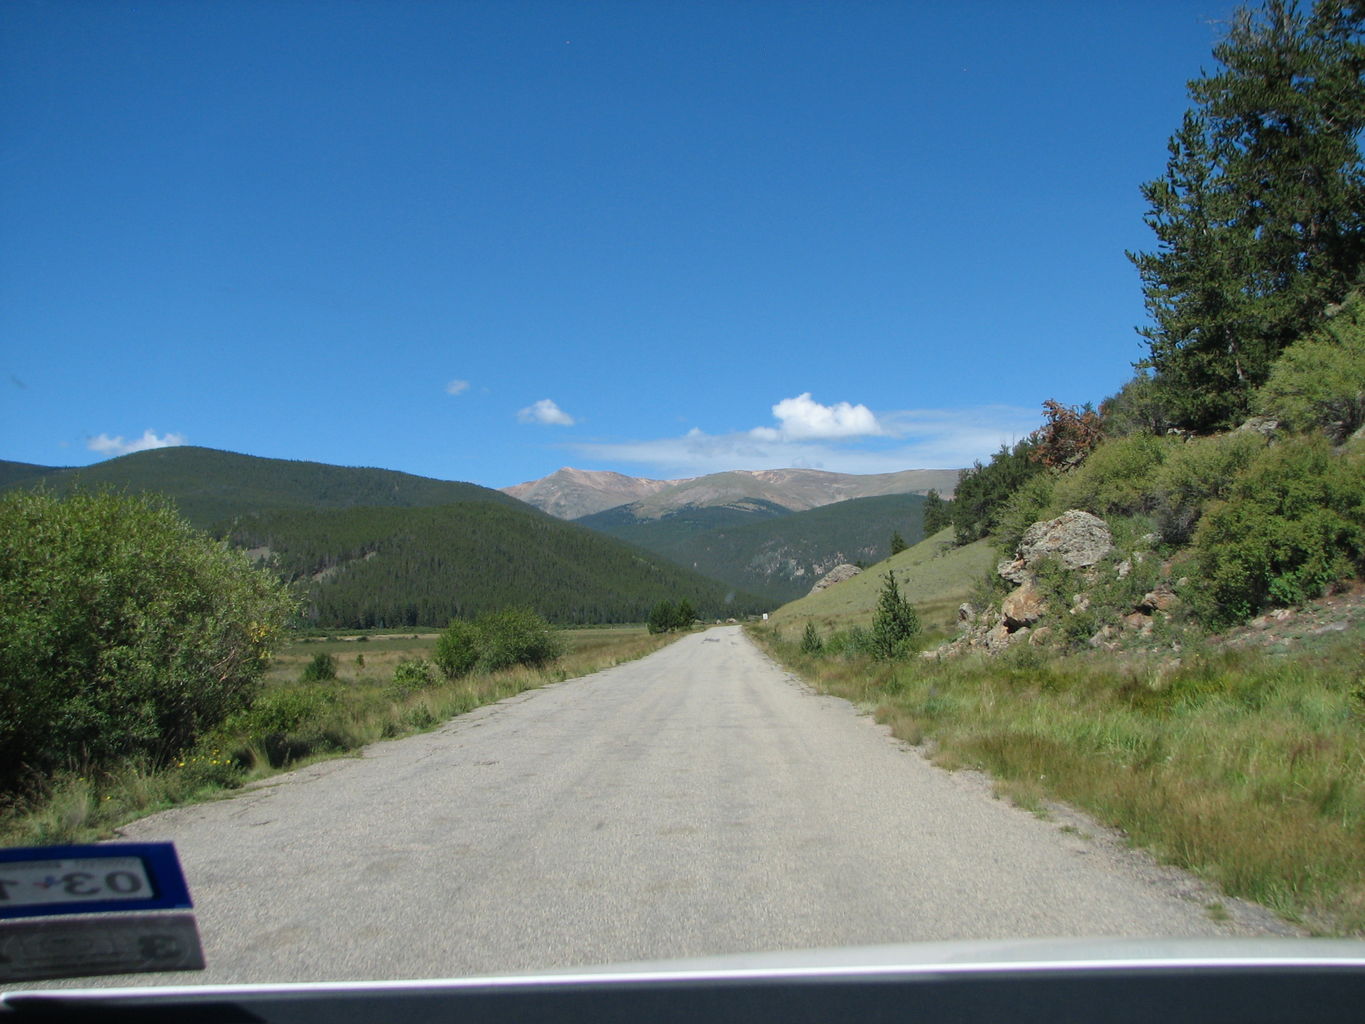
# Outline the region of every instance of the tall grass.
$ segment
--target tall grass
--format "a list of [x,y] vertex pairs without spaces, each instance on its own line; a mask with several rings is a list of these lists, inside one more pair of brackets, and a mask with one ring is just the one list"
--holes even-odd
[[930,742],[938,764],[982,768],[1005,782],[1004,790],[1027,804],[1053,799],[1079,806],[1161,857],[1216,882],[1230,895],[1250,898],[1319,933],[1365,935],[1365,651],[1359,631],[1313,653],[1283,655],[1211,650],[1176,661],[1092,654],[1057,657],[1024,647],[999,658],[965,657],[939,663],[912,659],[890,665],[802,654],[797,643],[757,629],[755,635],[771,652],[825,691],[876,708],[878,717],[909,743]]
[[[377,741],[428,730],[453,717],[532,688],[591,673],[647,655],[677,638],[679,634],[649,635],[642,626],[564,631],[568,650],[557,662],[537,668],[517,667],[411,690],[394,684],[399,662],[428,654],[436,638],[422,635],[371,642],[333,640],[296,643],[279,658],[268,675],[266,688],[251,710],[232,718],[199,746],[158,771],[136,763],[106,772],[71,771],[49,779],[41,791],[0,799],[0,845],[48,845],[108,838],[120,824],[175,805],[220,796],[242,784],[325,757],[344,755]],[[323,682],[303,681],[304,671],[320,651],[336,657],[337,677]]]

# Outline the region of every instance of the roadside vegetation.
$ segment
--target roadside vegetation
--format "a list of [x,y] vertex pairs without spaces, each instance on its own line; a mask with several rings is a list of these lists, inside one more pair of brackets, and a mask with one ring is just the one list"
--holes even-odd
[[379,740],[429,729],[456,715],[513,694],[642,656],[669,641],[638,627],[555,629],[533,611],[511,608],[452,623],[443,633],[334,638],[294,637],[289,628],[298,604],[274,574],[186,524],[164,500],[104,493],[57,496],[19,491],[0,498],[0,776],[0,843],[42,846],[108,836],[120,823],[175,804],[208,797],[316,758],[346,754]]
[[587,674],[648,655],[677,637],[650,634],[641,626],[552,630],[564,651],[554,662],[471,672],[450,680],[435,663],[440,634],[370,634],[296,638],[273,659],[253,706],[229,718],[199,742],[162,764],[130,756],[98,767],[72,764],[45,776],[41,784],[0,797],[0,845],[44,845],[108,838],[120,824],[180,804],[219,797],[246,784],[325,758],[352,755],[369,744],[433,729],[455,716],[524,691]]
[[1048,801],[1065,801],[1126,832],[1133,842],[1220,885],[1228,894],[1255,900],[1318,933],[1365,935],[1365,631],[1359,628],[1288,655],[1204,646],[1177,660],[1156,654],[1123,657],[1093,652],[1060,655],[1024,645],[1000,656],[974,655],[942,662],[917,658],[889,661],[825,640],[814,650],[808,636],[765,627],[749,629],[775,657],[818,687],[868,708],[902,740],[920,746],[943,768],[978,767],[995,777],[1001,795],[1045,815]]
[[[965,471],[952,501],[932,507],[953,529],[884,563],[931,627],[889,659],[863,641],[882,618],[863,575],[781,609],[753,633],[775,656],[822,688],[868,707],[902,739],[924,747],[941,766],[981,768],[996,777],[1001,794],[1045,814],[1049,800],[1075,804],[1160,856],[1320,932],[1365,935],[1365,622],[1352,610],[1276,648],[1238,642],[1323,607],[1358,609],[1365,572],[1365,227],[1365,178],[1357,142],[1365,123],[1365,86],[1359,65],[1365,11],[1322,0],[1309,9],[1272,0],[1260,12],[1238,11],[1215,55],[1220,69],[1189,83],[1194,105],[1171,140],[1166,174],[1142,187],[1157,247],[1130,256],[1139,272],[1151,320],[1137,377],[1097,407],[1044,402],[1041,428]],[[984,556],[974,580],[947,572],[950,550]],[[1077,545],[1101,537],[1091,556],[1039,544],[1068,528]],[[955,625],[943,611],[958,599],[957,640],[942,644]]]

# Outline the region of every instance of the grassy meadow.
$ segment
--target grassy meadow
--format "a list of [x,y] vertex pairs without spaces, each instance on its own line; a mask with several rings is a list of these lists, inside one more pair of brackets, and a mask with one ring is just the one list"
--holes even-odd
[[[650,635],[643,625],[562,630],[567,651],[554,663],[538,668],[520,666],[492,673],[475,673],[450,682],[432,667],[423,685],[410,673],[401,681],[395,677],[399,663],[430,659],[437,632],[350,634],[299,637],[275,657],[253,709],[233,716],[202,743],[165,769],[153,771],[134,763],[108,772],[68,773],[52,781],[47,799],[0,804],[0,845],[52,845],[112,837],[120,824],[174,805],[222,796],[239,786],[318,759],[356,753],[370,743],[432,729],[455,716],[523,691],[590,673],[645,656],[677,638],[679,633]],[[305,682],[301,677],[319,654],[334,658],[335,678]]]

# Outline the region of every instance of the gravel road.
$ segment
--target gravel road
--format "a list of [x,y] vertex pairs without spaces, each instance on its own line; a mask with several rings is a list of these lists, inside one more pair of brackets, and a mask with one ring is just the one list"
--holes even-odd
[[811,693],[730,626],[688,636],[645,660],[524,694],[455,719],[435,732],[370,747],[363,756],[320,763],[243,791],[230,799],[158,814],[126,827],[126,839],[175,841],[192,889],[209,968],[201,974],[129,977],[96,983],[201,983],[455,976],[721,953],[931,940],[1074,936],[1201,936],[1286,932],[1268,913],[1224,899],[1229,919],[1215,922],[1205,905],[1217,898],[1186,876],[1153,864],[1079,818],[1044,820],[994,799],[981,777],[936,769],[846,702]]

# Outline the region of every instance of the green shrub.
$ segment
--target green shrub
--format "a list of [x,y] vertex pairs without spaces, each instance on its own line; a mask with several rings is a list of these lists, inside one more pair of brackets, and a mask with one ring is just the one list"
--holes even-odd
[[1059,478],[1053,493],[1053,506],[1058,512],[1073,508],[1084,510],[1101,517],[1151,511],[1155,474],[1171,450],[1180,442],[1173,438],[1159,438],[1149,434],[1134,434],[1103,443],[1092,452],[1080,468]]
[[186,525],[165,501],[149,497],[77,494],[62,500],[40,493],[15,492],[0,498],[0,773],[0,790],[13,788],[24,777],[37,781],[57,767],[94,767],[139,757],[163,764],[250,701],[295,604],[275,576]]
[[1208,604],[1200,612],[1216,625],[1244,620],[1268,603],[1298,603],[1320,594],[1327,585],[1358,572],[1365,564],[1365,454],[1334,455],[1327,440],[1320,436],[1290,439],[1265,449],[1232,485],[1226,500],[1209,505],[1193,537]]
[[[474,623],[455,619],[439,637],[433,657],[447,678],[458,678],[475,670],[489,672],[517,665],[540,666],[553,661],[562,655],[564,647],[561,637],[542,617],[528,609],[507,609],[502,611],[482,614]],[[676,616],[676,610],[670,606],[670,615]]]
[[1274,363],[1268,379],[1253,398],[1253,407],[1259,414],[1273,417],[1293,431],[1323,430],[1333,441],[1340,441],[1365,424],[1365,301],[1356,295],[1321,329],[1289,345]]
[[321,652],[315,655],[310,662],[303,670],[300,676],[300,681],[306,683],[335,680],[337,675],[337,660],[330,654]]
[[410,658],[399,661],[395,668],[393,679],[385,694],[392,699],[401,699],[429,688],[435,684],[435,676],[431,662],[421,658]]
[[224,726],[223,732],[248,737],[258,737],[307,731],[313,728],[336,708],[340,698],[333,688],[319,686],[297,686],[268,690],[258,698],[250,709],[235,714]]
[[1171,424],[1171,412],[1166,408],[1162,393],[1151,376],[1144,372],[1134,376],[1114,395],[1101,402],[1099,409],[1103,434],[1109,438],[1120,438],[1139,433],[1162,435]]
[[1159,533],[1163,540],[1174,545],[1183,545],[1189,541],[1206,505],[1212,500],[1226,497],[1231,484],[1268,443],[1265,437],[1251,430],[1188,440],[1172,448],[1155,474],[1153,484],[1153,508]]
[[658,603],[652,608],[647,621],[648,630],[652,634],[666,633],[675,630],[691,630],[697,615],[690,601],[684,598],[675,606],[671,601],[665,600]]
[[802,652],[809,655],[815,655],[821,653],[824,648],[824,643],[815,627],[814,623],[807,621],[800,646]]
[[472,622],[456,619],[451,622],[438,638],[433,654],[434,661],[448,679],[460,678],[472,671],[479,659],[480,645],[480,632]]
[[480,636],[480,652],[478,666],[482,671],[494,671],[516,665],[540,666],[556,660],[564,651],[563,640],[541,616],[527,609],[507,609],[481,616],[476,623]]
[[1052,510],[1057,477],[1050,473],[1045,472],[1032,477],[1019,486],[1007,500],[998,514],[997,526],[993,544],[1004,558],[1012,558],[1024,534],[1030,526],[1041,520],[1052,518],[1056,514]]

